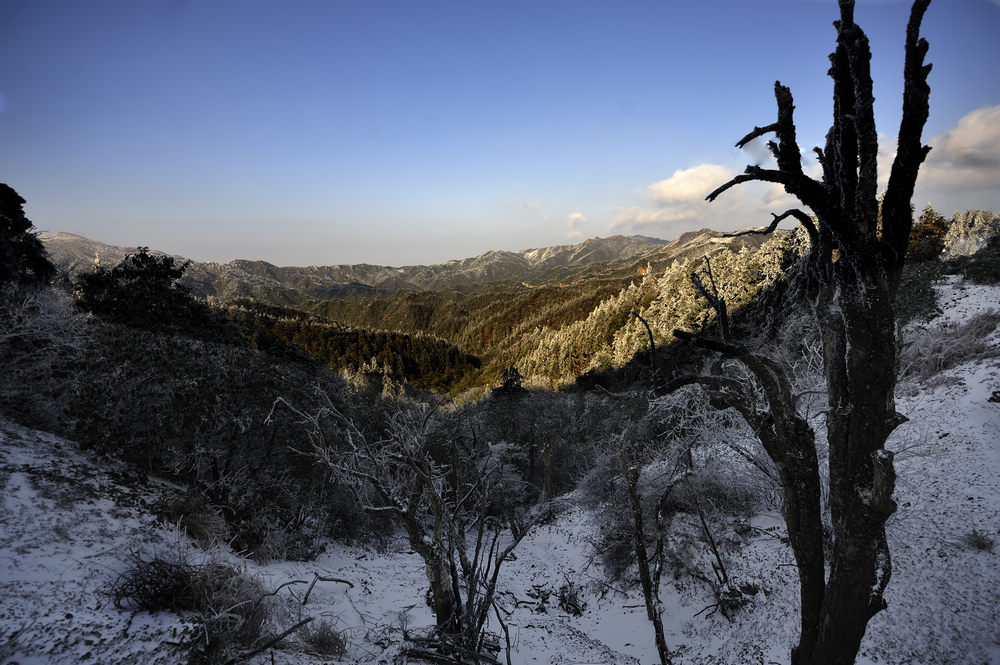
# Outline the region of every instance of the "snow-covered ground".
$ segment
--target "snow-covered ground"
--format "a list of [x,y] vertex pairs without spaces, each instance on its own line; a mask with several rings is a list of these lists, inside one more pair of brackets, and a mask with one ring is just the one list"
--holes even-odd
[[130,550],[191,546],[156,522],[145,503],[153,496],[136,490],[138,483],[123,466],[81,454],[75,445],[59,438],[0,421],[0,486],[4,495],[0,516],[0,662],[22,665],[52,663],[115,663],[158,664],[178,662],[171,649],[162,642],[182,626],[178,618],[165,613],[154,616],[119,612],[106,592],[109,582],[117,577]]
[[[149,614],[116,609],[106,590],[126,567],[130,552],[185,552],[192,557],[226,557],[271,590],[296,579],[304,582],[283,587],[276,598],[275,629],[279,631],[307,615],[326,620],[349,639],[347,662],[390,662],[402,631],[431,624],[422,563],[401,538],[378,550],[332,543],[314,562],[257,565],[223,552],[204,554],[175,529],[155,521],[149,509],[162,487],[136,477],[127,468],[79,451],[73,443],[0,420],[0,485],[4,496],[0,514],[0,664],[67,663],[182,663],[182,652],[168,644],[189,633],[192,622],[168,613]],[[888,525],[894,575],[886,595],[889,607],[870,622],[859,663],[1000,665],[1000,403],[987,401],[1000,386],[1000,353],[946,370],[925,386],[901,386],[898,409],[911,419],[897,430],[888,446],[896,452],[898,511]],[[531,532],[502,570],[499,603],[508,613],[512,663],[656,663],[653,634],[638,590],[607,583],[593,548],[594,516],[570,498],[554,519]],[[744,536],[724,524],[718,534],[731,578],[756,584],[758,591],[730,622],[718,612],[703,611],[715,602],[708,586],[689,577],[665,574],[662,594],[667,644],[675,654],[674,663],[784,663],[797,636],[797,583],[791,552],[782,541],[779,515],[758,515]],[[928,329],[1000,306],[1000,289],[952,282],[940,287],[943,313]],[[293,635],[257,662],[294,663],[329,662],[304,654]],[[578,618],[559,608],[559,588],[573,583],[586,607]],[[307,586],[317,575],[351,582],[317,582],[303,605]],[[1000,349],[1000,330],[988,339]],[[690,553],[707,564],[707,551]],[[539,596],[551,591],[542,611]]]

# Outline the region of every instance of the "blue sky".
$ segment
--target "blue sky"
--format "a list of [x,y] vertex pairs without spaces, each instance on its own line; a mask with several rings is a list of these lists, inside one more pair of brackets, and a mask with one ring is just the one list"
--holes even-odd
[[[732,145],[752,127],[774,121],[773,83],[777,78],[792,88],[803,149],[822,144],[830,116],[831,83],[826,73],[837,8],[832,0],[662,0],[658,2],[380,2],[217,0],[0,0],[0,178],[28,200],[27,214],[42,231],[68,231],[121,246],[145,245],[201,260],[260,259],[287,265],[369,262],[396,265],[438,262],[498,249],[522,249],[620,233],[669,237],[704,226],[727,229],[767,223],[767,210],[784,210],[782,194],[765,186],[734,189],[713,205],[701,202],[706,193],[751,162],[765,160],[761,145],[738,151]],[[1000,0],[934,0],[922,31],[930,42],[932,102],[925,140],[935,146],[914,197],[919,210],[929,201],[944,214],[971,207],[1000,208]],[[877,120],[890,161],[899,116],[903,34],[910,3],[860,0],[856,18],[872,39]]]

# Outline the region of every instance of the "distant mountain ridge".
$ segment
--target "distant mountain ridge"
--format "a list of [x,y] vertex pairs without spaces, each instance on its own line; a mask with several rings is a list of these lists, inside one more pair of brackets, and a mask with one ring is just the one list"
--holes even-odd
[[[671,241],[641,236],[614,236],[590,239],[576,244],[527,249],[517,252],[493,250],[478,256],[432,265],[395,267],[366,264],[290,267],[282,267],[263,261],[239,259],[225,263],[191,261],[182,282],[198,296],[227,300],[244,297],[280,304],[293,305],[306,301],[364,297],[404,290],[467,290],[488,283],[505,283],[529,286],[576,281],[598,274],[626,275],[647,262],[662,264],[673,260],[711,252],[722,246],[757,246],[761,241],[753,235],[727,239],[719,232],[703,229],[686,233]],[[136,249],[110,245],[68,233],[40,235],[56,267],[72,276],[93,268],[96,257],[106,268],[114,265]]]

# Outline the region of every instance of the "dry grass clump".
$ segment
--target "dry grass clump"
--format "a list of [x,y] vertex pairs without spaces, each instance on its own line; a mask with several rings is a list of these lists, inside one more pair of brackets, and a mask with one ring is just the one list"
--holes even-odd
[[211,662],[211,654],[223,653],[233,645],[251,646],[260,637],[269,619],[269,608],[263,601],[267,595],[259,583],[235,568],[214,560],[193,564],[182,555],[172,558],[133,554],[126,570],[112,583],[109,593],[117,607],[152,612],[167,610],[179,614],[193,614],[198,620],[197,632],[189,644],[193,653]]
[[976,314],[963,324],[948,324],[941,327],[930,329],[919,327],[909,333],[910,338],[902,350],[900,360],[900,378],[913,378],[921,382],[934,378],[939,373],[963,363],[997,355],[998,350],[986,340],[1000,324],[1000,311],[995,310]]
[[981,551],[992,552],[994,548],[994,543],[991,538],[977,529],[973,529],[970,533],[966,534],[963,539],[966,545],[974,549]]
[[315,656],[331,658],[335,660],[341,660],[347,652],[347,638],[329,622],[325,620],[319,620],[304,629],[300,638],[306,652]]
[[189,494],[180,494],[162,501],[155,507],[158,518],[171,524],[175,524],[185,533],[203,548],[209,548],[222,544],[228,544],[232,536],[229,526],[220,509],[208,503],[205,498]]

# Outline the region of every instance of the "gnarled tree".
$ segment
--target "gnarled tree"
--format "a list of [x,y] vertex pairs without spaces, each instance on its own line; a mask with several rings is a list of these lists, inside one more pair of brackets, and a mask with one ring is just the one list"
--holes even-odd
[[894,308],[912,223],[911,199],[918,171],[929,149],[920,140],[929,110],[927,42],[918,35],[929,0],[915,0],[906,29],[903,106],[897,149],[879,217],[877,182],[877,136],[874,118],[869,41],[854,19],[854,0],[841,0],[836,49],[830,58],[834,90],[833,123],[823,149],[815,148],[823,173],[819,180],[805,175],[793,120],[793,101],[790,89],[776,82],[777,121],[755,129],[737,143],[741,147],[756,138],[773,133],[777,139],[768,143],[778,168],[750,167],[706,197],[711,201],[736,184],[753,181],[779,183],[809,210],[793,209],[775,217],[766,233],[791,216],[804,227],[812,242],[807,260],[807,290],[822,332],[825,378],[828,391],[827,432],[829,447],[830,497],[834,542],[828,575],[824,567],[818,466],[813,430],[797,410],[788,378],[781,366],[729,339],[723,303],[693,275],[695,283],[719,313],[720,340],[678,331],[674,334],[743,363],[756,379],[771,410],[761,413],[750,408],[749,387],[725,375],[678,377],[665,390],[696,382],[705,386],[715,407],[736,409],[758,433],[765,448],[778,467],[786,499],[785,518],[800,577],[802,622],[800,640],[792,652],[793,665],[848,665],[855,660],[869,620],[886,606],[883,594],[892,571],[884,524],[895,510],[893,457],[884,447],[888,436],[902,421],[894,405],[897,345]]
[[[437,623],[433,639],[411,638],[416,646],[408,652],[419,660],[443,663],[498,663],[491,653],[496,648],[486,630],[492,611],[508,639],[507,628],[495,601],[501,568],[533,526],[538,513],[529,516],[513,502],[522,486],[502,459],[504,444],[490,446],[473,435],[471,441],[455,436],[432,437],[434,409],[403,406],[389,421],[387,437],[373,442],[341,412],[327,394],[318,391],[321,407],[311,414],[299,410],[280,397],[273,406],[284,405],[301,419],[312,448],[303,452],[313,457],[353,493],[361,509],[372,514],[384,514],[400,522],[412,549],[422,558],[429,586],[428,600]],[[326,438],[329,432],[343,439],[337,446]]]

